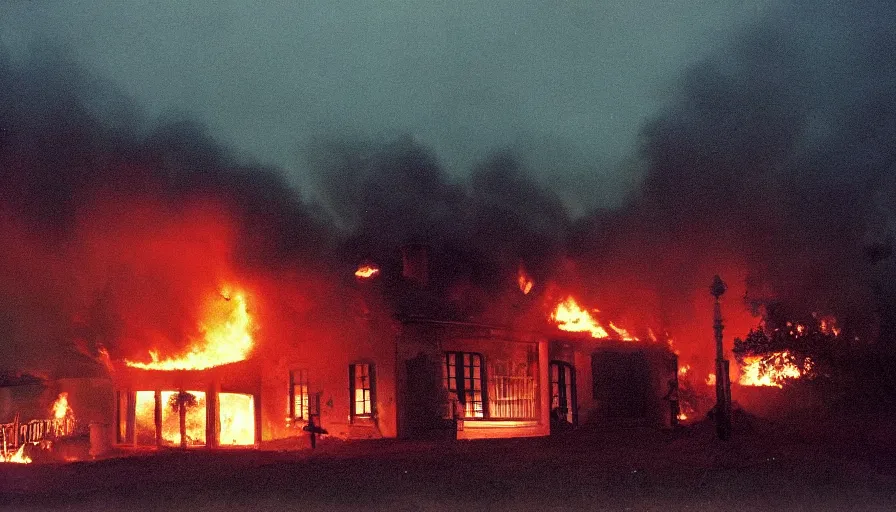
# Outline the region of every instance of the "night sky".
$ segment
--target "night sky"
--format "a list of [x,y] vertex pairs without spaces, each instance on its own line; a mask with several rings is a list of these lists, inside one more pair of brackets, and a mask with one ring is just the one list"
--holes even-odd
[[0,43],[15,56],[27,55],[29,46],[49,43],[66,49],[76,61],[135,101],[136,108],[150,119],[182,112],[208,125],[212,133],[249,159],[281,167],[307,197],[311,187],[303,151],[321,138],[350,136],[366,140],[408,135],[431,148],[452,175],[463,176],[490,152],[515,147],[540,181],[551,184],[574,212],[618,203],[641,176],[634,158],[638,133],[646,119],[655,114],[682,70],[726,42],[732,32],[769,12],[764,0],[581,1],[550,2],[523,0],[437,2],[277,1],[248,4],[242,1],[124,2],[102,0],[87,2],[4,1],[0,21]]

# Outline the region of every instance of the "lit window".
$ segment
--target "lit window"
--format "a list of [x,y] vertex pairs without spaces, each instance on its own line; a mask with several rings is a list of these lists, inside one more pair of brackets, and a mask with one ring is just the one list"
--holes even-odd
[[349,378],[351,385],[350,389],[351,405],[351,417],[371,417],[373,414],[373,389],[374,391],[372,367],[370,364],[360,364],[349,364]]
[[476,353],[456,352],[445,352],[445,381],[447,390],[455,394],[458,401],[463,407],[465,418],[485,418],[483,406],[484,398],[482,370],[482,356]]
[[294,370],[290,372],[290,387],[289,416],[294,419],[305,420],[309,419],[309,397],[308,374],[308,370]]

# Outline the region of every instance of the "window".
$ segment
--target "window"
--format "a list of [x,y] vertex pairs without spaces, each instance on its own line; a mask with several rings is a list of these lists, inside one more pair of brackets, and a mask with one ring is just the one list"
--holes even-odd
[[534,368],[525,362],[507,360],[488,365],[488,393],[489,417],[504,419],[533,419],[537,418],[536,407],[536,382],[534,377],[529,374]]
[[361,417],[373,417],[373,405],[375,402],[373,395],[374,387],[374,378],[372,365],[363,363],[349,365],[350,398],[351,402],[350,412],[352,418]]
[[291,419],[309,420],[309,395],[308,374],[308,370],[292,370],[290,374],[289,394],[290,398],[289,405],[289,415]]
[[456,394],[458,402],[463,406],[465,418],[485,418],[483,405],[484,399],[482,360],[481,354],[461,352],[445,352],[445,380],[448,391]]

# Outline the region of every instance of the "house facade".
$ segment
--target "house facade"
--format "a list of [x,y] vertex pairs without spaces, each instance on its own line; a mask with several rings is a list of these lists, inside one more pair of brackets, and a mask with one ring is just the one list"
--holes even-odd
[[[393,334],[384,338],[389,350],[334,351],[314,358],[285,357],[276,366],[254,359],[201,371],[156,371],[127,368],[116,375],[116,441],[121,445],[152,446],[179,446],[186,437],[188,447],[261,447],[284,439],[307,436],[306,428],[310,423],[341,439],[403,438],[420,439],[471,439],[542,436],[586,422],[629,422],[658,426],[668,424],[668,404],[662,398],[677,369],[674,355],[665,346],[516,331],[489,325],[416,318],[399,321]],[[182,391],[196,398],[186,409],[184,421],[180,421],[177,398]]]

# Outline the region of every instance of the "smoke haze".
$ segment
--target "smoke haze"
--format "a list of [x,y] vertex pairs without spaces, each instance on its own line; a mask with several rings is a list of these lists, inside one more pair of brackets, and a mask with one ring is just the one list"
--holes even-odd
[[[759,321],[754,314],[770,303],[784,303],[794,315],[833,314],[857,337],[893,337],[893,265],[886,248],[892,237],[896,122],[894,8],[887,2],[842,3],[792,2],[744,14],[731,40],[677,59],[683,70],[663,68],[665,88],[652,78],[648,89],[666,92],[657,100],[642,89],[632,93],[641,114],[628,119],[641,131],[635,147],[625,136],[587,143],[551,126],[544,116],[512,117],[521,104],[540,112],[542,96],[558,97],[549,73],[523,73],[514,65],[529,54],[488,40],[495,53],[476,58],[476,39],[452,36],[452,66],[437,77],[438,87],[456,103],[430,97],[418,74],[387,78],[322,50],[326,37],[306,35],[319,61],[347,66],[344,74],[298,68],[296,75],[361,82],[374,91],[383,80],[413,84],[407,96],[432,108],[423,122],[386,110],[368,109],[375,96],[331,97],[344,112],[330,124],[327,111],[306,105],[294,112],[312,114],[299,129],[264,99],[280,86],[246,91],[223,84],[224,95],[199,87],[187,107],[207,101],[216,108],[236,97],[249,101],[226,120],[168,113],[157,118],[158,105],[143,106],[148,95],[169,106],[173,92],[146,86],[130,97],[133,81],[110,81],[82,60],[79,45],[39,44],[4,54],[0,63],[0,236],[0,323],[5,333],[0,358],[4,366],[29,367],[77,340],[109,347],[120,357],[148,344],[174,343],[195,331],[196,300],[231,280],[244,281],[285,317],[340,306],[340,288],[359,261],[369,259],[400,272],[400,245],[419,242],[431,247],[432,285],[443,315],[458,319],[507,320],[509,311],[543,314],[550,303],[572,292],[621,325],[669,333],[685,360],[710,361],[710,281],[717,272],[730,284],[725,298],[728,334],[742,335]],[[572,132],[588,133],[608,98],[592,88],[574,94],[564,108],[595,112]],[[558,59],[535,58],[600,68],[592,58],[573,58],[595,44],[583,34],[554,42],[566,48]],[[329,48],[363,48],[365,30],[350,24],[331,36]],[[69,8],[14,4],[17,17],[46,11],[48,28]],[[521,300],[514,279],[521,263],[537,282],[534,295]],[[432,64],[410,49],[401,68],[425,73]],[[97,55],[140,77],[130,57],[103,51]],[[301,179],[289,165],[260,165],[257,161],[285,162],[301,147]],[[241,136],[268,117],[277,121],[256,131],[271,139]],[[3,25],[10,48],[25,36]],[[509,17],[495,34],[511,33],[520,21]],[[467,28],[475,21],[447,11],[441,13]],[[482,80],[503,65],[518,71]],[[255,58],[244,60],[266,69],[274,64]],[[707,24],[720,15],[704,5]],[[612,81],[589,75],[599,89]],[[882,258],[867,258],[873,247],[882,248]],[[578,91],[581,80],[557,85]],[[504,98],[538,97],[534,104]],[[411,26],[428,33],[423,19]],[[554,18],[536,13],[537,24]],[[566,64],[555,75],[568,76]]]

